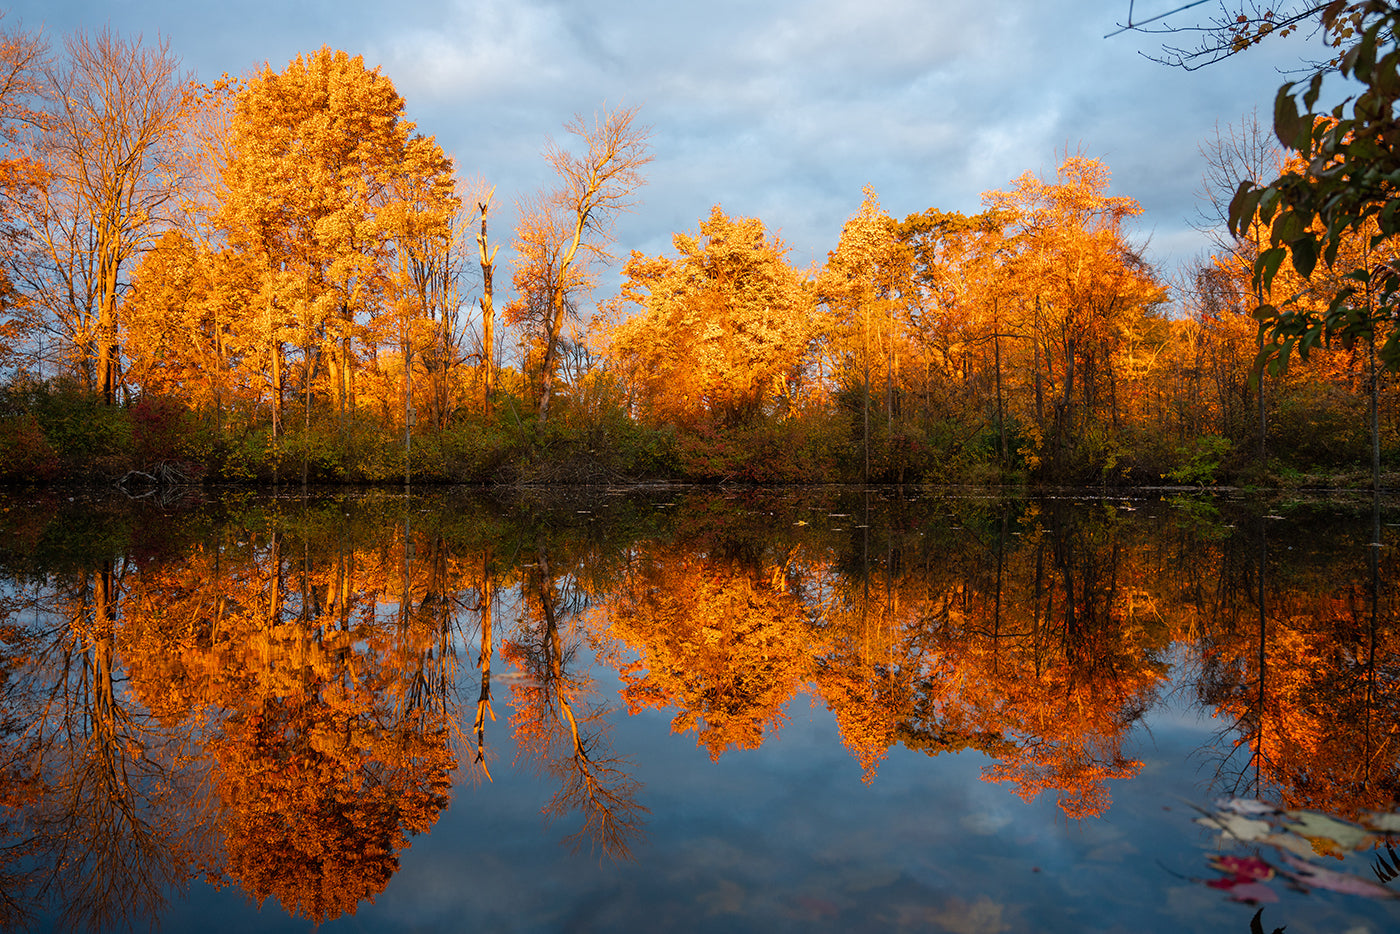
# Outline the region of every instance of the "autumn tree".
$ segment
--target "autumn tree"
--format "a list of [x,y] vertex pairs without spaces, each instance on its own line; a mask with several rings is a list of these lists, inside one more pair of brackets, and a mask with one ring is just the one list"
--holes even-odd
[[872,375],[887,386],[885,412],[887,423],[892,426],[893,410],[892,390],[894,357],[890,346],[893,342],[894,305],[907,278],[891,217],[883,212],[873,190],[866,187],[861,209],[844,224],[837,248],[830,255],[817,280],[817,294],[824,308],[822,346],[831,359],[832,379],[848,394],[859,391],[862,453],[862,479],[870,479],[870,420]]
[[577,115],[565,127],[582,142],[585,151],[578,155],[550,141],[544,155],[559,177],[558,187],[521,203],[516,234],[517,259],[514,280],[517,297],[504,311],[505,320],[522,328],[531,342],[538,370],[538,414],[541,422],[548,418],[565,327],[581,292],[589,285],[589,262],[606,258],[615,215],[633,206],[636,191],[644,182],[640,169],[651,161],[648,140],[651,129],[637,121],[638,107],[613,110],[595,118],[591,128]]
[[[449,212],[435,205],[432,190],[421,187],[424,179],[400,178],[395,200],[381,210],[385,228],[394,233],[389,286],[383,307],[369,317],[365,338],[370,360],[367,396],[382,406],[387,424],[396,421],[388,415],[396,409],[401,415],[406,456],[410,450],[413,427],[417,421],[417,396],[423,396],[433,423],[443,428],[454,406],[452,382],[460,371],[462,338],[460,285],[464,263],[459,247],[465,233],[466,219],[455,202]],[[377,352],[395,345],[400,349],[397,357]],[[405,458],[405,478],[407,482],[410,459]],[[427,378],[414,381],[417,369]],[[397,384],[394,378],[394,363],[398,363]]]
[[867,187],[861,209],[847,221],[816,282],[822,317],[819,367],[833,383],[837,399],[852,417],[863,453],[862,476],[900,479],[913,464],[911,454],[929,436],[939,436],[943,465],[970,449],[987,424],[997,429],[1003,462],[1007,446],[1003,349],[1012,332],[1008,324],[1012,303],[1003,266],[1009,253],[1008,212],[996,209],[972,216],[932,208],[897,221],[882,210],[873,191]]
[[1166,298],[1152,270],[1128,241],[1123,224],[1142,210],[1134,199],[1108,195],[1109,171],[1101,161],[1076,156],[1065,160],[1052,181],[1028,173],[1020,177],[1011,191],[986,193],[984,202],[1011,215],[1020,250],[1007,268],[1017,279],[1022,358],[1032,384],[1020,395],[1023,420],[1039,437],[1034,456],[1045,458],[1052,473],[1068,469],[1071,452],[1101,470],[1113,463],[1110,440],[1121,424],[1119,354],[1134,318],[1141,318]]
[[13,366],[18,360],[32,358],[33,300],[17,288],[14,276],[15,267],[23,267],[24,251],[33,244],[22,219],[34,215],[38,193],[43,189],[45,176],[42,165],[33,157],[29,141],[44,125],[44,115],[40,109],[44,66],[48,48],[42,38],[19,30],[0,30],[0,366]]
[[233,247],[261,265],[265,352],[274,376],[274,406],[281,406],[280,367],[285,342],[300,346],[302,390],[308,411],[314,385],[319,380],[338,411],[344,413],[353,401],[353,378],[371,314],[390,304],[391,254],[411,241],[443,236],[456,203],[450,163],[432,138],[421,136],[403,114],[404,103],[387,77],[365,67],[361,58],[323,48],[307,56],[298,56],[280,73],[264,68],[238,97],[223,181],[226,195],[218,220]]
[[258,366],[255,340],[242,309],[255,305],[258,287],[254,272],[235,252],[203,250],[180,229],[171,229],[145,253],[133,273],[131,287],[124,304],[128,342],[128,378],[145,392],[175,396],[190,405],[213,413],[216,426],[223,426],[225,410],[235,401],[252,402],[257,379],[245,371]]
[[893,232],[901,249],[893,255],[900,271],[898,300],[894,310],[912,344],[902,384],[926,421],[972,427],[982,422],[996,426],[997,449],[1004,464],[1009,458],[1006,358],[1012,331],[1013,290],[1005,267],[1016,247],[1007,227],[1011,218],[1004,212],[992,210],[973,215],[930,209],[893,224]]
[[157,233],[180,173],[169,143],[189,99],[188,87],[165,40],[148,47],[105,30],[93,36],[78,34],[65,40],[66,61],[45,70],[50,103],[38,149],[48,183],[27,222],[37,245],[24,265],[20,280],[40,305],[71,366],[110,403],[114,401],[122,358],[118,314],[126,267]]
[[1258,403],[1260,386],[1251,384],[1250,365],[1256,350],[1257,325],[1250,316],[1249,283],[1238,278],[1238,268],[1225,257],[1215,255],[1201,259],[1188,269],[1186,279],[1178,287],[1186,315],[1171,322],[1172,337],[1165,349],[1166,371],[1156,385],[1168,411],[1158,421],[1159,430],[1181,442],[1213,436],[1247,449],[1249,440],[1258,429],[1261,411],[1268,413]]
[[770,238],[759,219],[729,217],[716,205],[696,236],[679,234],[672,237],[677,256],[648,258],[634,252],[624,268],[623,307],[641,311],[615,323],[606,357],[631,383],[644,412],[657,421],[692,429],[700,425],[734,426],[747,424],[796,394],[811,332],[810,300],[802,276],[787,263],[787,249],[777,237]]
[[229,411],[239,411],[250,419],[265,395],[266,356],[259,356],[261,272],[247,255],[231,249],[214,221],[222,202],[221,179],[228,160],[228,134],[239,84],[224,77],[212,85],[192,87],[182,118],[172,132],[170,147],[181,180],[169,203],[170,226],[137,260],[124,301],[123,329],[127,360],[126,380],[144,392],[175,395],[195,409],[210,416],[214,427],[222,429]]

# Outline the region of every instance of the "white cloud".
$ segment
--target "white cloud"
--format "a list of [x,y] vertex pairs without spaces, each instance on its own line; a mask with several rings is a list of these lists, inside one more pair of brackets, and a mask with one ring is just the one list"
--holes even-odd
[[384,67],[404,95],[422,96],[436,102],[499,98],[508,101],[523,89],[547,87],[564,79],[571,68],[578,67],[567,30],[554,10],[530,3],[507,0],[484,0],[462,3],[440,23],[404,27],[382,41]]
[[363,53],[396,83],[418,125],[457,157],[462,174],[485,176],[505,203],[550,181],[539,148],[573,114],[612,104],[643,104],[643,118],[655,127],[656,160],[640,211],[619,228],[620,249],[668,243],[671,230],[691,228],[714,202],[782,229],[799,255],[821,259],[869,183],[894,215],[937,207],[975,212],[983,191],[1004,186],[1023,171],[1052,171],[1065,146],[1106,158],[1114,172],[1114,191],[1138,198],[1148,210],[1142,226],[1160,231],[1152,249],[1185,250],[1199,162],[1196,147],[1217,119],[1229,121],[1256,104],[1267,114],[1280,77],[1272,67],[1297,58],[1299,46],[1275,43],[1203,73],[1186,74],[1146,61],[1138,52],[1157,43],[1134,33],[1103,39],[1125,12],[1123,0],[1071,4],[1024,0],[769,0],[679,4],[630,0],[399,0],[394,4],[316,0],[290,6],[266,0],[212,6],[164,0],[134,0],[101,12],[81,0],[16,0],[11,15],[29,25],[50,22],[52,34],[111,20],[123,32],[161,33],[206,78],[330,44]]

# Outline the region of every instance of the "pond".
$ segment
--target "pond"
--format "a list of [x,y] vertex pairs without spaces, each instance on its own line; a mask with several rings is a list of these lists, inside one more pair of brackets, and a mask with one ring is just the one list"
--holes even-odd
[[1400,504],[1363,499],[1259,505],[1222,499],[1077,495],[1020,500],[945,491],[621,489],[580,493],[227,495],[164,505],[58,492],[0,500],[0,926],[7,930],[396,931],[1215,931],[1382,931],[1400,924],[1400,612],[1395,587]]

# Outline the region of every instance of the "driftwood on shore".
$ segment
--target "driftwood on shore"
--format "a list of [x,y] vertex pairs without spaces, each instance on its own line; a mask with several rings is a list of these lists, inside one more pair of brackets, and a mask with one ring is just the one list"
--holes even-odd
[[171,493],[198,484],[199,480],[180,465],[162,460],[148,471],[132,469],[125,474],[116,482],[117,489],[130,498],[135,499],[157,498],[162,499]]

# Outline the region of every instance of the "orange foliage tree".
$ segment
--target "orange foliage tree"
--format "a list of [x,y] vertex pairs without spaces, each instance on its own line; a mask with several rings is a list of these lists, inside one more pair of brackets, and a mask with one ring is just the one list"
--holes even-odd
[[344,53],[324,48],[308,56],[298,56],[280,74],[264,68],[238,96],[223,179],[226,195],[217,220],[232,245],[260,270],[264,356],[275,375],[279,370],[284,341],[299,346],[302,389],[307,405],[317,384],[342,414],[354,404],[354,380],[376,315],[394,314],[392,253],[451,236],[447,225],[458,205],[449,161],[431,137],[423,137],[404,116],[404,104],[389,79]]
[[47,47],[40,37],[19,31],[0,31],[0,148],[0,245],[0,367],[36,362],[31,337],[36,324],[33,298],[17,289],[13,272],[24,265],[22,252],[33,244],[23,223],[24,214],[34,215],[37,194],[44,187],[45,175],[41,165],[24,149],[24,138],[44,122],[41,113],[36,109],[41,88],[41,68]]
[[817,297],[823,309],[819,343],[823,375],[848,396],[859,392],[859,430],[862,452],[861,479],[870,480],[871,380],[886,386],[886,426],[892,429],[895,321],[893,306],[907,276],[891,219],[883,212],[873,191],[866,187],[861,209],[844,224],[836,251],[831,252],[816,281]]
[[1116,462],[1113,446],[1123,416],[1121,357],[1133,320],[1148,314],[1165,299],[1165,291],[1127,239],[1123,224],[1142,210],[1132,198],[1108,196],[1109,168],[1097,160],[1073,156],[1062,163],[1052,181],[1028,173],[1018,178],[1012,190],[988,192],[983,199],[990,207],[1009,213],[1020,249],[1005,271],[1015,277],[1019,326],[1018,357],[1028,382],[1017,395],[1019,415],[1031,435],[1031,457],[1046,462],[1053,473],[1070,469],[1072,455],[1084,466],[1107,471]]
[[644,413],[652,420],[691,429],[704,425],[744,425],[777,406],[789,405],[798,392],[812,330],[810,300],[803,277],[786,262],[787,249],[778,238],[769,238],[761,221],[751,218],[731,219],[716,205],[695,236],[677,234],[672,239],[678,256],[647,258],[635,252],[624,268],[621,314],[631,305],[642,313],[615,322],[606,353],[611,366],[625,374]]

